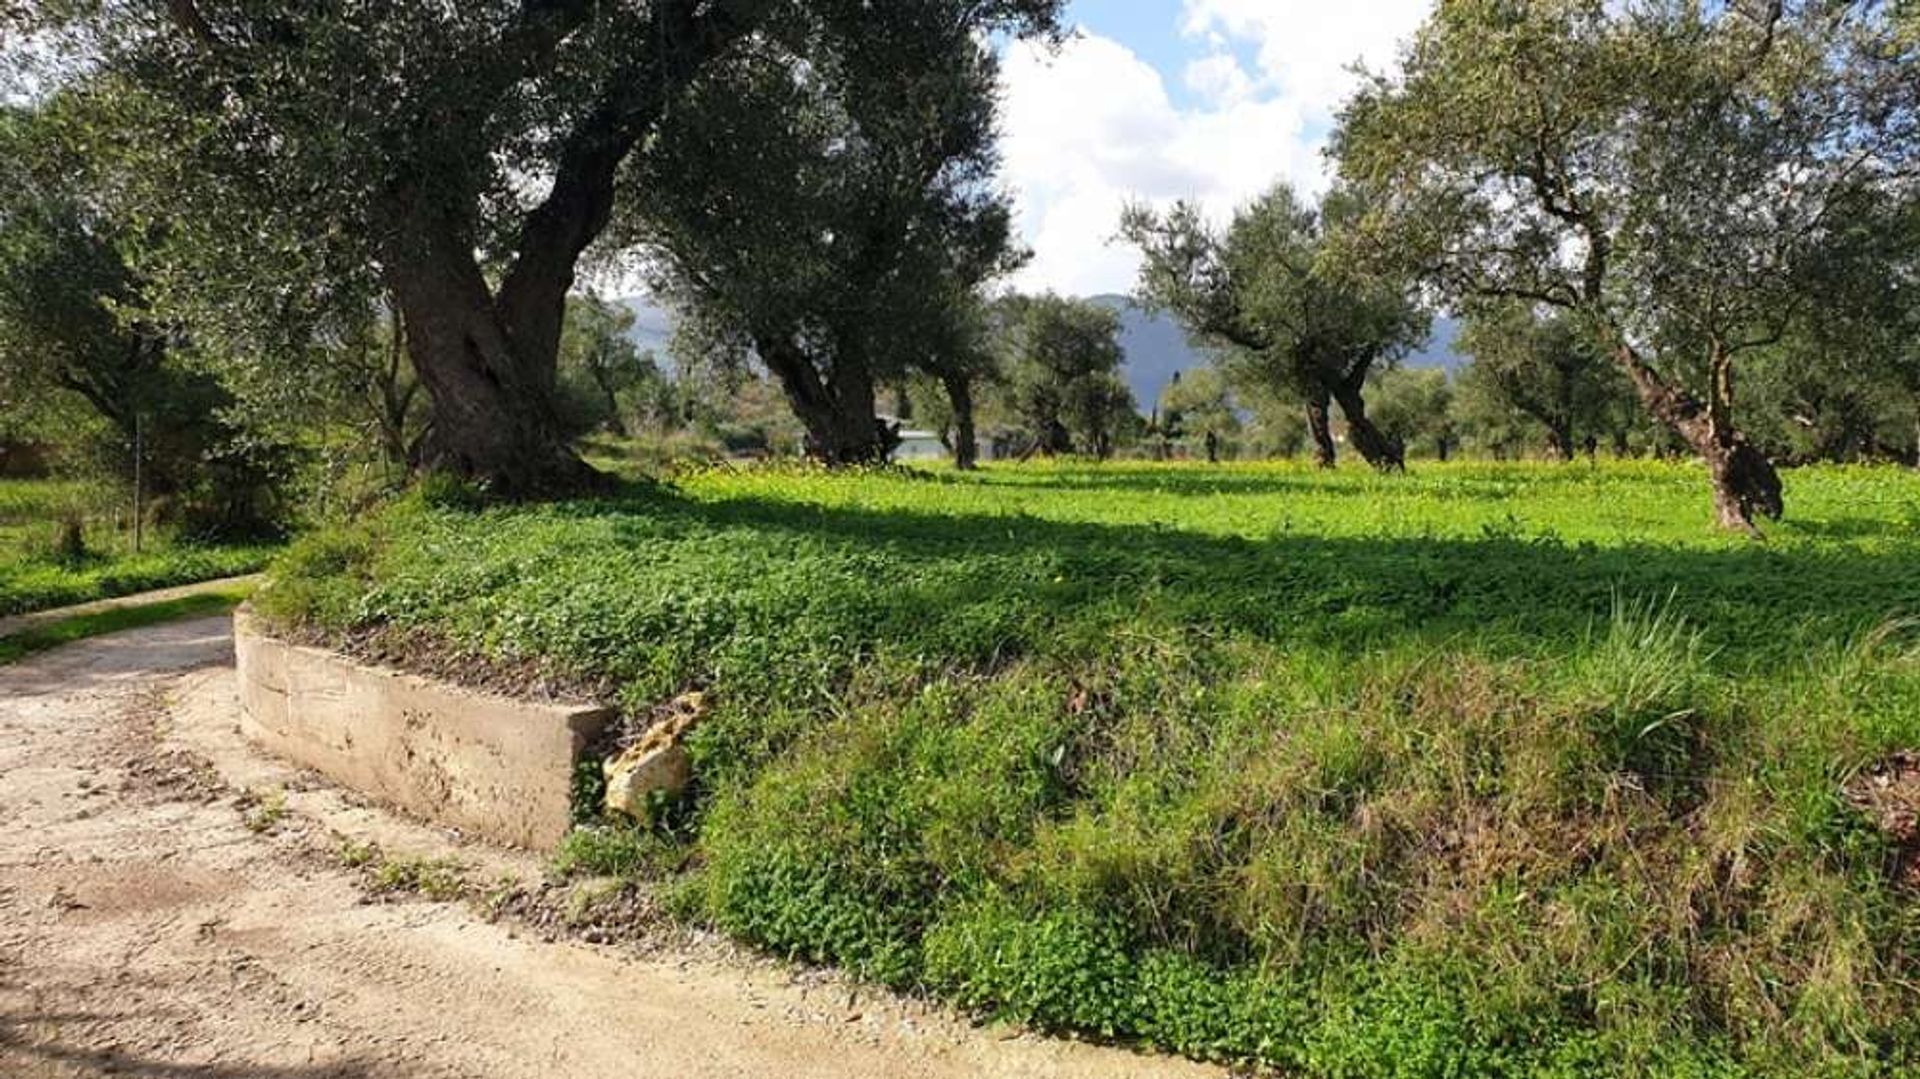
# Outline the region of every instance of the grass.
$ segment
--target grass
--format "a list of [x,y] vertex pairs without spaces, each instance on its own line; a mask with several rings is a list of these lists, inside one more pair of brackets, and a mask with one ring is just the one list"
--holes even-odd
[[286,817],[289,811],[284,789],[274,788],[269,790],[248,792],[243,814],[243,824],[250,831],[261,834],[273,831]]
[[450,859],[408,856],[386,858],[373,870],[371,880],[374,890],[379,893],[416,894],[433,901],[448,902],[464,898],[469,890],[462,864]]
[[[279,548],[262,544],[207,545],[188,542],[161,529],[149,534],[141,552],[133,553],[131,537],[97,512],[103,496],[83,483],[54,480],[0,480],[0,617],[254,572],[263,567]],[[67,543],[69,521],[78,523],[82,550],[71,550]]]
[[1920,1066],[1920,903],[1891,880],[1895,842],[1849,805],[1844,784],[1869,763],[1920,745],[1920,640],[1905,619],[1920,612],[1920,477],[1889,469],[1804,469],[1789,476],[1789,517],[1764,545],[1712,533],[1703,481],[1692,468],[1649,463],[1598,466],[1428,465],[1403,478],[1282,466],[1055,465],[841,476],[796,469],[699,472],[607,501],[490,509],[425,497],[295,545],[260,602],[273,616],[334,630],[423,639],[473,658],[607,682],[635,713],[698,685],[714,706],[692,738],[698,789],[662,832],[582,831],[565,854],[575,868],[660,880],[697,915],[764,947],[927,990],[988,1014],[1323,1076],[1896,1075]]
[[35,653],[87,638],[148,626],[229,612],[246,599],[254,586],[249,583],[225,587],[218,590],[149,604],[115,608],[58,620],[0,638],[0,664],[10,663]]
[[[467,898],[473,890],[464,865],[452,858],[403,853],[390,853],[371,840],[358,840],[336,833],[334,855],[340,866],[360,872],[371,891],[377,895],[417,895],[433,901],[450,902]],[[244,821],[251,831],[269,831],[287,812],[282,792],[273,792],[267,800],[259,801]],[[255,825],[255,819],[262,811],[271,811],[272,817],[263,825]]]
[[62,509],[87,502],[92,496],[91,486],[81,481],[52,479],[31,480],[23,479],[0,479],[0,522],[13,523],[38,519],[49,519]]

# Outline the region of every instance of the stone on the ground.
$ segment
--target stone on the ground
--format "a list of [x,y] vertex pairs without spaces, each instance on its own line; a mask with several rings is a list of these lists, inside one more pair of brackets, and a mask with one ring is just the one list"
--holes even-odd
[[603,764],[606,779],[605,810],[639,820],[648,820],[656,793],[670,797],[680,795],[692,779],[691,762],[683,745],[685,736],[706,712],[705,695],[697,691],[678,696],[663,709],[664,715],[633,744]]

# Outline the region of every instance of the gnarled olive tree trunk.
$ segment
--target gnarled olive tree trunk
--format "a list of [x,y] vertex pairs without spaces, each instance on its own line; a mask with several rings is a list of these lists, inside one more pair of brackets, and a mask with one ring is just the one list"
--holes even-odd
[[900,441],[896,428],[877,417],[875,382],[869,369],[849,356],[828,366],[826,375],[805,350],[780,337],[764,336],[755,341],[761,358],[778,379],[793,410],[805,430],[805,450],[810,457],[830,466],[878,464],[886,462]]
[[1679,435],[1707,463],[1712,483],[1716,521],[1721,527],[1757,535],[1756,517],[1778,520],[1784,512],[1782,480],[1772,463],[1732,421],[1733,389],[1730,356],[1716,344],[1710,351],[1708,396],[1705,402],[1660,376],[1633,347],[1622,342],[1615,347],[1615,360],[1630,377],[1640,398],[1653,415]]
[[1330,390],[1347,422],[1349,442],[1369,465],[1381,472],[1405,471],[1404,448],[1398,440],[1380,430],[1367,416],[1361,388],[1367,370],[1363,367],[1358,373],[1335,383]]
[[550,348],[516,336],[470,254],[440,250],[452,240],[432,238],[428,229],[411,230],[415,241],[390,253],[386,271],[388,285],[406,323],[408,355],[432,403],[432,426],[419,450],[418,465],[479,479],[501,496],[515,498],[584,492],[601,486],[606,480],[583,462],[566,439],[553,399],[557,358],[557,332]]
[[1337,461],[1336,444],[1332,435],[1330,417],[1330,394],[1317,390],[1308,394],[1306,405],[1306,416],[1315,465],[1323,469],[1335,468]]
[[1563,463],[1570,463],[1575,459],[1576,447],[1571,421],[1563,417],[1553,417],[1542,420],[1548,431],[1549,453],[1553,460]]
[[956,469],[966,471],[977,468],[978,450],[972,383],[966,375],[949,373],[942,376],[941,380],[948,397],[953,418],[950,445]]
[[1073,448],[1071,434],[1067,427],[1057,418],[1048,418],[1041,426],[1036,437],[1036,446],[1039,452],[1049,457],[1071,453]]
[[[385,237],[381,246],[387,285],[407,323],[409,355],[432,403],[432,425],[422,447],[421,465],[448,469],[487,483],[495,493],[514,498],[580,493],[602,488],[612,481],[585,464],[571,446],[554,399],[561,334],[579,259],[612,220],[619,169],[676,97],[708,66],[756,27],[768,6],[761,0],[668,0],[651,6],[646,55],[607,85],[571,126],[556,130],[551,187],[519,224],[510,264],[494,288],[475,256],[484,193],[472,188],[475,160],[423,162],[375,198],[372,212]],[[524,39],[529,64],[549,64],[569,29],[589,16],[592,4],[529,5]],[[465,124],[474,124],[511,89],[511,78],[477,89]],[[497,68],[508,75],[521,68],[501,58]]]

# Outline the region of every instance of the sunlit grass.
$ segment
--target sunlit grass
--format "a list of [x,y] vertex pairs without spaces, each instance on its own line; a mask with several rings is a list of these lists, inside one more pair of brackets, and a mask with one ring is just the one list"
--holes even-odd
[[1920,912],[1889,876],[1894,848],[1842,795],[1857,770],[1920,741],[1920,520],[1920,477],[1893,469],[1803,469],[1788,476],[1789,517],[1761,544],[1712,531],[1703,477],[1683,464],[1427,465],[1402,478],[1269,465],[1060,465],[842,475],[801,468],[706,470],[606,501],[477,510],[413,499],[362,525],[304,540],[281,564],[267,610],[327,628],[418,637],[486,664],[509,660],[607,684],[635,711],[698,684],[714,705],[692,741],[700,785],[673,832],[640,840],[603,830],[569,847],[571,861],[664,878],[705,917],[748,940],[1025,1020],[1327,1075],[1876,1075],[1920,1064]]
[[189,542],[165,529],[148,529],[137,551],[129,519],[113,515],[118,507],[111,493],[81,482],[55,480],[0,480],[0,617],[254,572],[263,566],[278,548],[267,544],[202,544]]

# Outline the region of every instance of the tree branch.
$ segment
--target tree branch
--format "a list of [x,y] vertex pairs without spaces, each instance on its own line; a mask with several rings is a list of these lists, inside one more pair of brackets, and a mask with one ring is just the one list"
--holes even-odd
[[166,7],[171,18],[180,28],[199,44],[209,49],[215,49],[221,46],[221,41],[199,9],[196,0],[166,0]]
[[649,24],[652,43],[643,62],[610,73],[600,102],[567,137],[559,154],[553,187],[523,225],[514,261],[501,286],[496,304],[510,335],[526,355],[551,355],[564,321],[565,296],[573,284],[578,258],[610,222],[615,196],[615,179],[619,168],[664,111],[670,100],[704,67],[752,29],[764,4],[757,0],[703,7],[697,0],[668,0],[656,6]]

